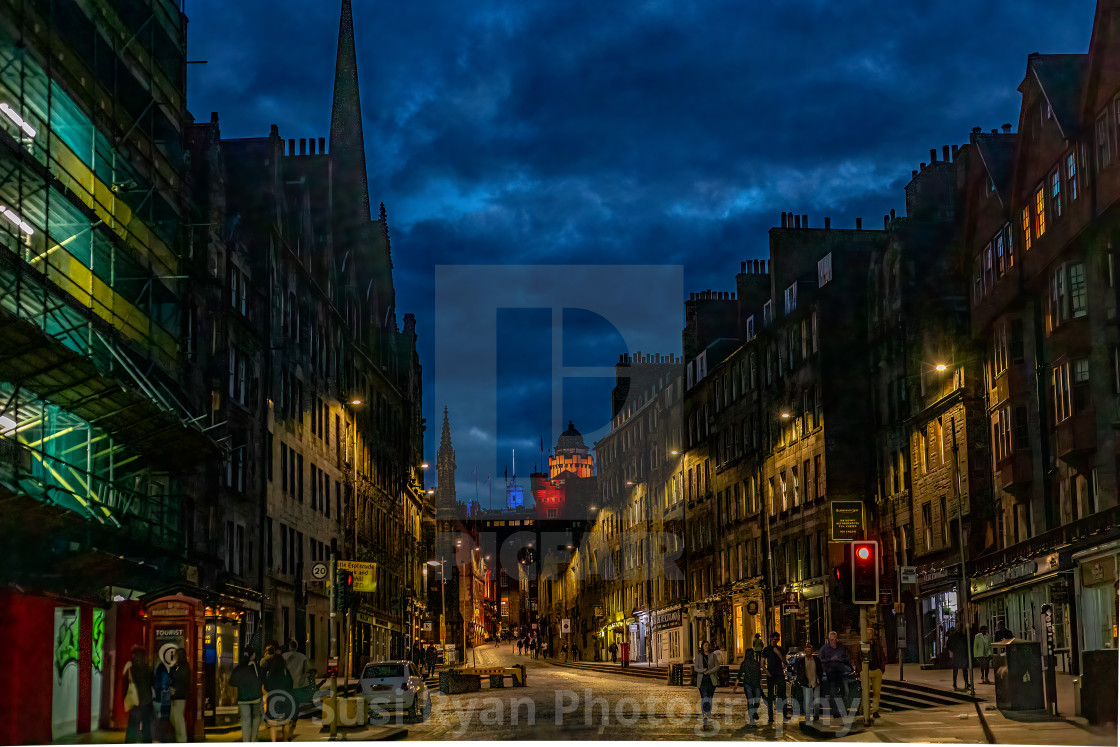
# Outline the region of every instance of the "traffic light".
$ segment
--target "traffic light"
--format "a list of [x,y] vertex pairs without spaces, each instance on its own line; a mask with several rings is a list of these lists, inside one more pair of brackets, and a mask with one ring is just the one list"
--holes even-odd
[[340,612],[345,612],[350,608],[352,599],[354,577],[352,571],[339,569],[338,574],[336,596],[336,609]]
[[852,588],[851,577],[851,566],[850,557],[846,556],[840,565],[833,568],[833,577],[835,584],[835,596],[838,601],[845,604],[851,604],[851,592]]
[[851,604],[879,604],[879,543],[874,540],[853,541],[850,546],[851,578]]

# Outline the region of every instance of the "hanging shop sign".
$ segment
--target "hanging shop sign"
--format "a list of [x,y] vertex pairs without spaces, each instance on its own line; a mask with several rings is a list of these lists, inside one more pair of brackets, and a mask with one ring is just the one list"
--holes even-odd
[[864,520],[864,506],[862,501],[833,501],[829,503],[831,519],[830,524],[830,540],[834,542],[857,540],[861,537],[865,529]]

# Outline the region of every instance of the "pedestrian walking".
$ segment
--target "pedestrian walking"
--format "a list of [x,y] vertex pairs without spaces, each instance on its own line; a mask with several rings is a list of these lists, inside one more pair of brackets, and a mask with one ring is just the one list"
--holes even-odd
[[517,652],[520,656],[523,652],[524,648],[524,640],[519,638],[516,642],[516,646]]
[[762,638],[761,634],[756,632],[754,636],[752,648],[757,654],[761,654],[761,653],[765,647],[765,644]]
[[1001,622],[999,629],[994,632],[994,641],[997,642],[1009,641],[1014,639],[1014,635],[1011,630],[1007,628],[1006,623]]
[[125,741],[131,743],[150,743],[154,740],[152,736],[153,720],[153,672],[146,659],[144,649],[140,647],[133,647],[130,661],[125,664],[122,678],[125,688],[124,703],[128,713],[128,720]]
[[805,722],[810,723],[815,720],[819,721],[821,716],[820,699],[820,693],[821,677],[823,669],[819,656],[811,644],[806,644],[803,649],[803,655],[795,666],[795,685],[801,689],[803,700],[803,710]]
[[425,653],[425,662],[427,666],[427,676],[431,678],[436,666],[438,653],[433,643],[429,645]]
[[[947,638],[947,645],[952,661],[953,690],[967,689],[969,685],[968,658],[968,642],[965,636],[958,627],[954,627],[950,632]],[[957,688],[957,675],[959,670],[963,677],[963,687]]]
[[717,674],[721,663],[719,655],[712,650],[708,641],[704,641],[694,659],[693,666],[701,698],[703,725],[707,728],[712,708],[712,698],[715,691]]
[[988,627],[983,625],[973,641],[973,657],[981,672],[983,684],[991,684],[989,677],[990,662],[992,654],[992,646],[988,634]]
[[617,642],[612,642],[608,648],[611,658],[612,663],[617,663],[618,647]]
[[246,645],[240,663],[231,671],[229,684],[237,690],[237,697],[243,742],[257,742],[262,718],[262,679],[255,649]]
[[289,742],[294,734],[300,711],[301,703],[306,702],[310,703],[313,693],[309,688],[308,675],[309,671],[307,657],[298,650],[298,643],[294,640],[289,640],[288,652],[283,653],[283,659],[292,679],[294,703],[292,718],[288,723],[289,737]]
[[869,647],[868,660],[866,664],[868,668],[868,691],[865,695],[870,708],[870,719],[880,718],[879,708],[883,677],[887,658],[886,650],[881,640],[877,629],[870,627],[868,631]]
[[830,718],[834,715],[838,715],[847,709],[849,696],[848,683],[848,676],[854,670],[846,647],[840,642],[836,631],[829,631],[827,643],[823,644],[819,652],[823,676],[822,682],[826,687]]
[[175,663],[170,672],[171,680],[170,690],[171,704],[170,721],[174,731],[176,741],[181,743],[187,741],[187,728],[185,714],[186,706],[191,687],[191,673],[185,648],[177,648]]
[[763,651],[763,658],[766,667],[767,681],[767,701],[770,725],[775,724],[775,704],[781,713],[784,722],[790,720],[787,711],[787,698],[785,674],[787,666],[786,654],[784,648],[780,646],[781,635],[775,632],[771,634],[770,643]]
[[288,724],[296,707],[292,693],[293,685],[291,675],[277,647],[270,645],[266,650],[266,656],[262,662],[263,676],[263,688],[265,692],[265,713],[272,741],[290,741],[291,736],[288,729]]
[[763,695],[762,684],[762,659],[761,654],[762,648],[756,651],[753,647],[744,652],[744,657],[738,672],[738,684],[743,690],[747,703],[748,724],[752,726],[756,725]]

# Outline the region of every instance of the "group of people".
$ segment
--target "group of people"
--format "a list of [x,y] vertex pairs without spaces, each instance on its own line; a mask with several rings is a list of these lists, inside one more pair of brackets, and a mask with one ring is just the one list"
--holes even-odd
[[439,660],[439,652],[434,644],[430,643],[426,649],[414,642],[412,652],[412,661],[421,672],[423,672],[425,677],[430,677],[434,672]]
[[[166,692],[169,698],[169,709],[168,718],[176,742],[186,742],[188,737],[186,718],[186,705],[191,689],[192,676],[186,650],[182,647],[175,649],[169,666],[161,665],[159,678],[148,661],[144,649],[135,646],[122,672],[122,684],[124,688],[124,701],[128,714],[126,741],[149,743],[153,741],[157,692]],[[157,683],[157,678],[165,681]]]
[[[785,723],[792,717],[793,700],[800,696],[806,723],[822,719],[822,688],[831,715],[842,713],[850,698],[848,679],[855,668],[846,646],[840,642],[834,630],[819,650],[807,644],[793,666],[795,691],[792,699],[787,692],[788,655],[777,632],[772,634],[768,645],[764,645],[760,634],[756,634],[752,646],[745,653],[737,674],[737,681],[747,700],[747,715],[750,726],[758,725],[762,701],[766,702],[770,724],[775,723],[775,706]],[[711,713],[713,697],[724,658],[719,646],[704,641],[692,663],[701,697],[702,717],[706,726]],[[869,631],[870,648],[867,660],[861,663],[868,669],[869,699],[872,720],[880,717],[879,707],[883,676],[887,660],[886,651],[875,629]]]
[[[272,741],[292,741],[301,701],[308,699],[306,691],[312,688],[307,657],[299,651],[296,641],[289,642],[288,651],[282,653],[278,642],[273,641],[266,645],[264,658],[258,663],[256,649],[250,646],[245,647],[240,663],[231,671],[229,685],[236,690],[243,742],[256,741],[262,720],[267,718]],[[143,648],[135,647],[123,671],[124,700],[128,713],[127,742],[152,743],[155,696],[157,689],[156,677]],[[175,650],[174,661],[169,670],[170,713],[169,718],[177,742],[187,742],[186,704],[191,693],[193,677],[185,648]]]
[[530,655],[534,658],[549,657],[549,646],[548,641],[542,639],[537,635],[516,638],[513,644],[519,655]]
[[[982,625],[972,639],[972,659],[981,674],[981,684],[993,684],[989,677],[993,652],[992,643],[1014,640],[1014,634],[1002,623],[990,638],[988,625]],[[945,642],[952,661],[953,690],[969,688],[970,671],[968,653],[969,644],[966,635],[959,627],[951,629]],[[958,671],[963,675],[963,687],[958,688]]]

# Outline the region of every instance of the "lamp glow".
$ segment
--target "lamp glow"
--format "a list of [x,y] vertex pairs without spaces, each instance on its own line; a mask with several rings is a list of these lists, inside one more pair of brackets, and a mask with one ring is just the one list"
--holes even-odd
[[947,368],[946,364],[941,363],[943,364],[939,364],[935,365],[935,369],[938,371],[943,371],[947,369]]

